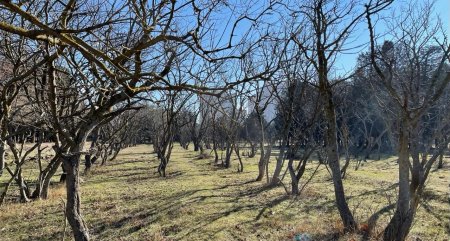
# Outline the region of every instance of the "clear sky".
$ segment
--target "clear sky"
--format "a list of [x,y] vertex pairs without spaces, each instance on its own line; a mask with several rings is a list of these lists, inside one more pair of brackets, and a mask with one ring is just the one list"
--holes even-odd
[[447,34],[450,34],[450,0],[438,0],[436,3],[436,10],[437,12],[441,17],[446,28],[445,29],[447,30]]

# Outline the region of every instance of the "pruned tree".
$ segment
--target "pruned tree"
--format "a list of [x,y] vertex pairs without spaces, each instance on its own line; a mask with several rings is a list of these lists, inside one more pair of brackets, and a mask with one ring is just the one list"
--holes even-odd
[[[263,40],[262,34],[243,34],[240,41],[235,36],[236,26],[245,21],[255,22],[259,19],[263,18],[273,3],[259,11],[250,13],[231,11],[234,24],[222,32],[231,31],[229,41],[216,40],[219,42],[208,44],[206,38],[213,25],[215,9],[230,6],[219,2],[209,2],[201,3],[194,1],[177,2],[173,1],[150,2],[144,1],[85,1],[81,2],[70,0],[51,3],[45,1],[29,1],[23,4],[9,1],[1,1],[0,27],[2,31],[34,40],[43,45],[46,57],[57,56],[57,60],[48,62],[43,71],[46,80],[44,84],[47,94],[49,126],[56,132],[60,143],[56,149],[60,153],[67,176],[66,184],[67,196],[66,214],[73,231],[75,240],[90,240],[88,229],[81,215],[80,188],[79,174],[81,156],[86,154],[85,143],[90,133],[98,126],[109,121],[134,105],[132,99],[145,92],[159,90],[187,90],[197,92],[204,92],[208,90],[188,83],[176,84],[168,82],[165,78],[172,67],[176,56],[184,52],[190,52],[203,61],[237,60],[253,49],[255,43]],[[61,77],[64,72],[69,73],[69,80],[74,81],[73,86],[66,86],[78,101],[73,104],[58,101],[62,87]],[[256,76],[247,76],[241,79],[225,83],[218,88],[219,92],[232,87],[237,83],[249,81],[266,73],[260,73]],[[242,46],[244,40],[252,41],[237,54],[231,50],[237,46]],[[31,26],[19,26],[19,22],[27,22]],[[66,66],[71,69],[63,70],[58,67]],[[208,48],[204,46],[219,46],[214,48]],[[255,28],[249,28],[250,33]],[[245,37],[252,36],[252,40]],[[58,64],[59,60],[65,64]]]
[[[311,62],[316,76],[310,81],[319,91],[323,105],[324,118],[327,124],[326,139],[326,149],[328,164],[330,167],[332,175],[337,207],[346,230],[354,230],[357,226],[354,218],[349,208],[345,195],[340,169],[337,133],[336,112],[336,106],[334,96],[335,86],[346,80],[348,76],[335,78],[331,74],[331,72],[335,58],[342,52],[344,46],[348,48],[347,42],[351,36],[352,31],[364,19],[365,13],[363,7],[360,3],[355,1],[344,3],[337,1],[330,1],[316,0],[302,6],[298,10],[305,19],[295,26],[292,34],[292,38],[298,46],[299,54],[304,55],[304,58]],[[377,1],[367,5],[371,12],[376,12],[380,11],[389,5],[392,1]],[[292,16],[299,18],[297,14]]]
[[[372,70],[375,75],[372,86],[383,95],[383,99],[379,99],[379,103],[390,109],[384,115],[393,122],[393,130],[397,138],[399,182],[398,195],[395,212],[384,232],[384,240],[405,240],[410,230],[432,166],[448,144],[448,140],[442,141],[431,151],[431,140],[439,139],[444,140],[443,136],[448,135],[448,113],[440,116],[433,110],[437,109],[446,108],[445,105],[438,105],[444,93],[449,91],[450,74],[448,72],[447,66],[450,60],[450,47],[443,32],[439,22],[433,21],[431,13],[432,5],[415,2],[402,10],[402,14],[387,22],[388,29],[391,34],[391,39],[379,45],[372,22],[373,12],[368,6],[366,11],[371,44],[370,51],[370,59]],[[427,134],[425,130],[433,130]]]
[[161,93],[163,99],[159,102],[159,106],[156,110],[155,118],[152,123],[153,127],[153,134],[152,139],[154,151],[155,151],[160,162],[158,168],[158,172],[162,177],[166,177],[166,169],[169,162],[173,147],[175,134],[176,134],[176,128],[178,127],[186,124],[185,122],[181,125],[180,124],[179,114],[183,109],[185,105],[192,96],[191,94],[184,94],[176,90],[174,91],[166,91]]
[[266,115],[265,114],[269,106],[274,104],[274,85],[270,83],[270,80],[266,80],[261,83],[257,82],[255,89],[255,93],[250,100],[254,107],[253,109],[256,120],[257,125],[257,129],[259,133],[259,138],[258,142],[260,155],[258,163],[258,175],[255,181],[262,181],[267,172],[267,181],[269,184],[268,168],[273,146],[276,139],[271,130],[271,125],[273,122],[273,118],[270,120],[266,120]]
[[227,92],[226,94],[222,96],[223,99],[217,107],[219,112],[218,122],[219,126],[223,132],[224,136],[224,146],[225,156],[222,162],[223,167],[227,168],[231,168],[231,160],[233,152],[235,153],[239,161],[238,173],[243,171],[243,164],[240,153],[239,142],[239,130],[241,129],[245,116],[245,98],[244,94],[246,90],[246,85],[242,84],[236,88]]

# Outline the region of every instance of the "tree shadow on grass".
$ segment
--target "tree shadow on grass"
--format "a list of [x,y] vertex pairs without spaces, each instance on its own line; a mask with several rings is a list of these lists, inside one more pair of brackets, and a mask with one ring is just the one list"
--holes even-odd
[[256,221],[260,220],[266,210],[267,211],[269,209],[274,207],[289,199],[290,197],[287,195],[283,195],[285,196],[281,196],[271,201],[262,207],[262,208],[259,212],[257,216],[255,217],[255,221]]
[[[261,210],[256,217],[252,220],[247,221],[236,224],[236,226],[248,223],[252,223],[259,220],[263,215],[265,211],[276,206],[280,204],[284,201],[289,199],[289,196],[283,195],[276,198],[270,201],[261,204],[250,203],[246,205],[242,205],[235,207],[229,208],[209,215],[203,219],[195,223],[192,227],[186,234],[186,236],[200,232],[205,226],[210,225],[215,222],[223,218],[225,218],[233,214],[259,209]],[[245,195],[229,196],[231,199],[226,203],[231,203],[235,204],[240,202],[238,201],[243,197],[248,196],[248,194],[243,194]],[[216,228],[217,230],[208,235],[214,235],[224,230],[220,228]],[[210,195],[202,198],[202,200],[215,197],[214,195]],[[225,188],[223,186],[218,188],[219,189]],[[218,197],[224,197],[222,196],[215,196]]]
[[[395,183],[383,189],[379,189],[369,190],[359,194],[346,196],[347,201],[350,201],[360,197],[366,197],[372,195],[383,193],[390,191],[398,187],[398,183]],[[336,208],[335,205],[335,199],[333,198],[323,202],[318,202],[307,205],[306,204],[306,209],[309,210],[320,210],[325,208],[324,212],[331,212]]]
[[435,209],[437,208],[431,206],[429,202],[431,200],[439,200],[439,202],[446,203],[445,199],[440,195],[434,193],[430,191],[426,191],[424,194],[421,204],[425,211],[435,217],[437,220],[442,221],[446,218],[445,215],[445,214],[449,214],[446,212],[438,212],[440,211]]
[[394,209],[396,205],[395,204],[391,204],[382,208],[378,211],[371,215],[367,223],[368,227],[367,228],[363,234],[362,241],[369,241],[377,222],[381,215],[382,215],[389,212]]
[[[260,216],[269,208],[273,207],[288,199],[288,196],[282,196],[261,204],[256,203],[240,204],[240,199],[246,197],[257,195],[268,189],[259,187],[252,188],[248,191],[237,190],[236,192],[228,193],[223,193],[224,190],[235,187],[242,186],[245,190],[254,180],[230,184],[210,188],[201,188],[192,190],[176,192],[166,197],[155,197],[155,200],[141,203],[143,197],[137,197],[134,199],[128,199],[127,202],[132,203],[139,203],[136,209],[112,220],[102,220],[98,222],[93,222],[94,226],[91,230],[96,237],[108,238],[110,232],[125,232],[124,235],[129,235],[140,230],[145,227],[157,222],[161,219],[179,220],[184,215],[189,215],[190,208],[194,205],[205,202],[222,207],[220,204],[224,204],[223,209],[219,209],[215,212],[206,215],[199,220],[190,220],[191,224],[180,227],[173,225],[165,226],[163,232],[166,235],[176,235],[177,233],[184,232],[188,235],[194,234],[208,225],[234,214],[251,210],[261,209]],[[180,221],[185,222],[184,217]],[[205,232],[204,235],[210,235]],[[232,207],[227,206],[232,205]]]

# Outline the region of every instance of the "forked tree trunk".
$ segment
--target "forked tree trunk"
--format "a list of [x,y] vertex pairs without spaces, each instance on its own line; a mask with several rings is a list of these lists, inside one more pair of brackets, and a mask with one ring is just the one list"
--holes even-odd
[[16,182],[19,187],[20,197],[21,202],[25,203],[30,201],[29,198],[30,198],[30,194],[28,188],[28,187],[25,182],[22,175],[22,168],[20,167],[18,171],[18,174]]
[[219,158],[218,152],[217,149],[217,144],[215,140],[213,140],[213,151],[215,156],[215,160],[214,163],[217,164],[218,164]]
[[224,163],[224,167],[226,168],[230,168],[231,166],[231,155],[233,151],[233,148],[231,143],[227,142],[226,147],[226,153]]
[[80,162],[81,158],[80,154],[75,153],[63,158],[63,162],[64,168],[67,174],[66,179],[66,188],[67,194],[66,213],[67,219],[73,231],[73,234],[76,241],[87,241],[90,239],[88,229],[85,223],[81,214],[80,182],[79,177]]
[[47,199],[48,197],[49,189],[51,181],[51,179],[54,175],[59,167],[60,167],[62,162],[62,158],[56,157],[58,158],[52,159],[53,164],[52,164],[43,178],[43,181],[39,196],[43,199]]
[[199,151],[200,147],[200,145],[199,141],[194,139],[193,142],[194,146],[194,150],[195,152]]
[[166,177],[166,171],[167,163],[165,157],[163,157],[160,159],[160,163],[158,167],[158,172],[161,177]]
[[256,181],[262,181],[264,177],[265,169],[265,160],[264,156],[261,155],[260,159],[258,163],[258,175],[256,179]]
[[300,160],[300,162],[297,168],[297,173],[295,173],[295,169],[293,167],[293,158],[290,158],[288,165],[289,172],[291,177],[291,183],[292,195],[300,195],[300,191],[301,191],[299,188],[300,180],[305,172],[306,169],[307,157],[302,160]]
[[288,163],[288,168],[291,179],[291,193],[294,197],[295,196],[299,194],[299,183],[296,177],[295,168],[294,170],[293,163],[294,159],[291,157],[290,156]]
[[290,128],[290,120],[287,125],[285,127],[285,133],[283,139],[282,139],[280,144],[279,155],[278,155],[276,164],[274,172],[272,177],[271,184],[273,186],[278,185],[280,181],[280,175],[284,164],[286,151],[286,145],[289,145],[288,136],[288,131]]
[[400,130],[399,139],[399,191],[396,209],[394,215],[388,225],[384,231],[384,241],[401,241],[405,240],[411,227],[414,214],[410,207],[410,193],[409,176],[410,170],[409,165],[408,134],[407,128],[408,124],[404,123]]
[[236,144],[232,145],[234,146],[234,148],[236,155],[238,158],[239,163],[238,172],[243,172],[244,167],[243,165],[242,158],[241,158],[239,146]]

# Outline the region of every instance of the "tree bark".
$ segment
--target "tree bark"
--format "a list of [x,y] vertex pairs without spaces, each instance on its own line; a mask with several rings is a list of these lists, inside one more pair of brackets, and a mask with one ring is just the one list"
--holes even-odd
[[346,172],[350,163],[350,156],[347,150],[346,152],[345,163],[341,170],[341,175],[342,179],[345,179],[346,175]]
[[444,165],[443,158],[444,160],[444,154],[441,154],[439,157],[438,166],[437,164],[437,169],[442,169]]
[[215,157],[215,159],[214,163],[217,164],[218,164],[219,158],[219,156],[217,150],[217,144],[215,140],[213,140],[213,150]]
[[226,147],[226,154],[224,163],[224,167],[226,168],[230,168],[231,166],[231,155],[233,151],[233,148],[231,143],[229,142],[227,142]]
[[0,177],[2,176],[4,168],[5,168],[5,160],[6,162],[5,158],[6,152],[5,145],[6,147],[6,141],[1,140],[0,143]]
[[401,127],[399,135],[399,191],[395,214],[387,226],[384,231],[384,240],[389,241],[402,241],[406,239],[412,223],[413,215],[412,211],[410,208],[410,193],[409,176],[410,170],[408,142],[408,136],[409,134],[407,130],[408,124],[406,120],[404,120]]
[[19,187],[20,197],[20,201],[24,203],[29,202],[30,193],[29,192],[28,187],[25,182],[22,175],[22,169],[20,166],[18,170],[17,180],[17,184]]
[[118,147],[116,147],[114,151],[113,155],[110,159],[109,161],[114,161],[118,155],[121,150],[120,146]]
[[158,167],[158,172],[161,177],[166,177],[166,169],[167,163],[165,157],[166,156],[162,156],[160,159],[160,163]]
[[40,197],[43,199],[47,199],[48,197],[49,189],[51,181],[51,179],[54,175],[59,167],[60,167],[62,162],[62,158],[58,157],[57,157],[51,161],[54,163],[51,165],[46,174],[43,179],[42,188],[40,191]]
[[285,135],[281,141],[279,152],[279,155],[278,155],[276,164],[274,172],[272,177],[271,184],[273,186],[278,185],[278,184],[280,181],[280,176],[281,172],[285,159],[285,154],[286,144],[287,134],[285,134]]
[[258,144],[254,143],[250,143],[250,149],[251,147],[250,152],[248,156],[250,158],[251,158],[255,157],[256,153],[256,145]]
[[328,126],[326,134],[326,138],[327,142],[326,150],[328,159],[328,163],[331,169],[334,188],[337,207],[344,225],[344,228],[349,231],[351,230],[355,230],[357,226],[353,216],[349,208],[345,195],[341,174],[338,151],[337,132],[337,128],[336,117],[333,98],[331,92],[331,86],[328,85],[330,84],[326,82],[322,83],[321,94],[326,102],[325,105],[325,116]]
[[267,156],[266,151],[264,148],[264,143],[262,142],[260,142],[260,158],[258,164],[258,177],[257,175],[256,181],[261,181],[264,177],[266,162],[267,161],[266,156]]
[[240,150],[238,145],[237,144],[233,144],[236,155],[238,158],[239,163],[238,172],[243,172],[244,168],[242,160],[240,153]]
[[84,174],[87,175],[88,175],[92,166],[91,158],[91,154],[86,154],[85,157],[85,167]]
[[258,163],[258,175],[256,179],[256,181],[261,181],[264,177],[265,170],[266,164],[268,160],[267,155],[268,153],[270,157],[270,150],[265,150],[264,143],[265,145],[265,131],[263,122],[262,117],[262,112],[261,114],[258,108],[257,109],[257,114],[259,128],[261,132],[261,138],[259,142],[260,150],[260,159]]
[[288,168],[291,179],[291,194],[295,196],[299,194],[299,183],[296,176],[295,170],[293,166],[293,161],[295,160],[291,157],[288,162]]
[[199,151],[200,147],[200,145],[199,141],[194,139],[193,142],[194,146],[194,150],[195,152]]
[[63,158],[63,162],[64,168],[67,174],[66,177],[67,201],[66,208],[66,213],[68,221],[73,231],[73,234],[76,241],[87,241],[90,239],[87,226],[85,223],[81,214],[81,201],[80,192],[79,167],[80,163],[81,155],[77,153],[75,153]]

